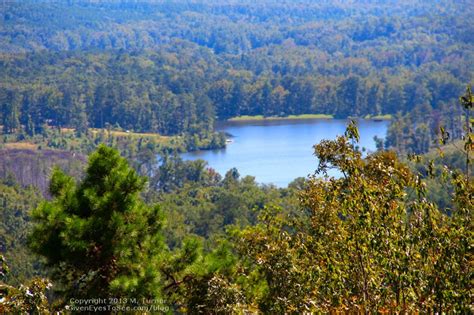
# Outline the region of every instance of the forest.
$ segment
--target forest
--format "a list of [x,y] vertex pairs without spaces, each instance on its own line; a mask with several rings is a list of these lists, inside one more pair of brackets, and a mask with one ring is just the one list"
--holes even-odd
[[381,1],[359,1],[355,4],[305,1],[293,4],[263,1],[259,4],[205,1],[196,3],[185,2],[107,3],[88,2],[63,4],[38,1],[2,3],[0,47],[0,90],[1,120],[4,133],[33,136],[49,126],[74,128],[82,132],[90,128],[105,128],[109,125],[139,132],[155,132],[164,135],[198,135],[198,142],[212,137],[214,122],[243,115],[285,116],[299,114],[327,114],[338,118],[412,114],[414,118],[406,126],[414,136],[414,144],[398,143],[393,137],[386,142],[388,147],[405,146],[408,152],[427,153],[423,138],[432,139],[440,124],[447,124],[457,99],[472,78],[474,63],[472,29],[472,7],[464,1],[399,1],[395,3]]
[[[278,1],[274,0],[70,1],[0,1],[0,313],[25,313],[40,314],[77,312],[195,314],[400,313],[474,313],[472,288],[474,181],[473,85],[474,81],[474,9],[469,0],[410,1],[368,0]],[[181,152],[225,148],[229,135],[216,130],[216,123],[244,117],[274,118],[311,114],[347,121],[347,130],[336,138],[313,144],[315,163],[311,176],[295,178],[286,188],[257,182],[253,176],[244,176],[234,167],[221,175],[203,160],[182,160]],[[390,120],[385,139],[374,138],[378,150],[370,153],[361,148],[357,120]],[[341,176],[328,175],[334,168]]]
[[[148,181],[139,175],[115,149],[102,145],[90,156],[82,176],[73,177],[58,168],[53,170],[47,198],[42,201],[33,186],[23,188],[10,177],[1,184],[3,249],[1,274],[2,310],[45,313],[55,311],[159,311],[163,313],[204,313],[208,314],[314,312],[349,311],[380,312],[470,312],[472,289],[471,285],[473,184],[471,167],[474,135],[470,132],[464,146],[465,152],[446,152],[445,157],[468,154],[464,171],[423,156],[411,157],[414,168],[399,159],[394,151],[379,151],[363,158],[356,146],[359,136],[356,124],[350,123],[345,134],[334,140],[327,140],[313,146],[319,162],[314,176],[295,180],[286,188],[258,185],[251,176],[241,178],[236,168],[228,171],[223,178],[207,167],[203,161],[183,161],[178,157],[172,157],[163,162]],[[431,197],[434,187],[430,180],[439,184],[446,195],[442,205]],[[345,175],[337,179],[325,175],[329,167],[336,167]],[[471,111],[474,97],[470,95],[468,105]]]

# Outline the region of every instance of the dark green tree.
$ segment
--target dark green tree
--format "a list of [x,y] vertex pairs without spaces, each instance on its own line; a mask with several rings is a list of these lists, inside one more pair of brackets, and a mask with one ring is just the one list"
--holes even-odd
[[102,145],[91,155],[84,179],[77,185],[73,179],[59,170],[55,170],[52,176],[50,187],[51,201],[45,201],[32,212],[36,224],[30,236],[30,244],[33,251],[45,257],[48,265],[53,271],[53,277],[62,287],[63,297],[111,297],[156,298],[160,296],[160,277],[158,267],[164,248],[161,233],[162,222],[160,209],[156,207],[150,208],[144,204],[139,195],[145,184],[144,178],[139,177],[134,170],[130,168],[126,160],[119,155],[117,151]]
[[19,115],[20,115],[18,105],[16,101],[17,100],[12,99],[11,100],[6,102],[2,104],[2,111],[3,117],[2,121],[3,129],[4,133],[13,133],[19,129],[20,128]]

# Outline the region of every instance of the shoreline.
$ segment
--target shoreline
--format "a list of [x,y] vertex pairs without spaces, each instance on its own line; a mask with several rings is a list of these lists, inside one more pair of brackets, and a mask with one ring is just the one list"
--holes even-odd
[[316,114],[303,114],[301,115],[278,116],[269,116],[265,117],[262,115],[256,115],[252,116],[248,115],[244,115],[230,118],[224,121],[231,122],[235,122],[258,121],[266,121],[289,120],[295,120],[314,119],[318,119],[327,120],[334,119],[334,115]]
[[[230,118],[224,121],[227,122],[246,122],[267,121],[300,120],[309,120],[313,119],[330,120],[335,119],[333,115],[319,114],[303,114],[301,115],[277,116],[271,116],[265,117],[262,115],[256,115],[252,116],[248,115],[244,115]],[[385,115],[377,115],[373,116],[367,115],[363,117],[348,117],[344,119],[363,119],[377,121],[383,121],[381,120],[387,121],[392,119],[392,115],[387,114]]]

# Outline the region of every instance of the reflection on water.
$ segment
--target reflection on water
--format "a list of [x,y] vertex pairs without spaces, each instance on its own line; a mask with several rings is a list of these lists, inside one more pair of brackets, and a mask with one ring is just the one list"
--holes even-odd
[[[324,139],[335,139],[336,136],[344,133],[347,124],[346,120],[281,120],[277,121],[265,121],[221,123],[217,125],[217,129],[232,134],[232,143],[228,144],[226,149],[203,151],[199,151],[183,154],[183,158],[189,160],[202,159],[207,161],[210,166],[223,175],[231,168],[236,167],[242,176],[248,175],[255,176],[257,181],[261,183],[272,183],[283,188],[296,177],[305,177],[313,173],[317,166],[317,160],[313,154],[313,145]],[[360,120],[358,123],[361,140],[360,146],[370,151],[375,151],[374,135],[384,139],[388,125],[387,121],[378,121]],[[330,174],[337,177],[337,171]]]

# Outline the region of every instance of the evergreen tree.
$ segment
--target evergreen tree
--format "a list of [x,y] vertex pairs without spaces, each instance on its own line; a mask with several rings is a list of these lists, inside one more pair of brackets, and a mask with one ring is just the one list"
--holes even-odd
[[2,105],[2,109],[3,117],[2,121],[3,129],[4,133],[13,133],[17,131],[20,127],[19,116],[20,115],[18,105],[14,98],[12,96],[11,100],[8,101]]
[[73,111],[72,116],[72,126],[75,128],[76,132],[79,136],[88,132],[88,121],[86,112],[85,97],[84,95],[80,95],[78,100],[74,103],[72,110]]
[[52,176],[50,187],[51,201],[45,201],[32,213],[36,224],[30,237],[30,244],[33,251],[45,257],[48,265],[54,270],[53,279],[58,280],[63,287],[64,297],[95,297],[106,298],[111,297],[156,298],[160,296],[160,279],[158,265],[164,247],[161,235],[161,213],[158,207],[148,208],[138,196],[145,185],[145,180],[137,175],[124,158],[120,157],[117,151],[101,145],[96,152],[91,155],[84,179],[79,184],[59,170],[55,170]]

